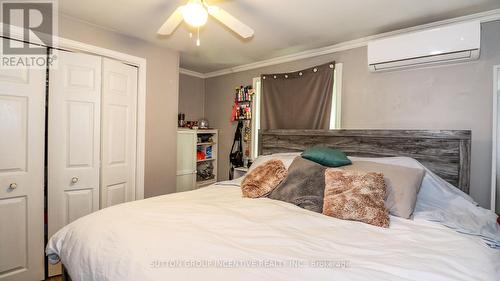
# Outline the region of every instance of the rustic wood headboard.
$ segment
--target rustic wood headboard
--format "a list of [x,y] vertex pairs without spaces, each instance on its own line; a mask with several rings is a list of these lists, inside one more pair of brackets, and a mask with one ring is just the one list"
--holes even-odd
[[471,130],[341,130],[264,130],[259,133],[259,155],[265,155],[283,152],[298,152],[315,145],[322,145],[343,150],[348,156],[369,157],[387,157],[402,156],[414,158],[442,178],[467,193],[469,193],[471,141]]

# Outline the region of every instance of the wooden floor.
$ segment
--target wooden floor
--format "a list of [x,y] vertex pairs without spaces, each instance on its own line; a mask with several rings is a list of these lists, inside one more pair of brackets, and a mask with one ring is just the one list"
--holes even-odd
[[60,276],[54,276],[56,277],[52,277],[45,280],[46,281],[62,281],[62,277]]

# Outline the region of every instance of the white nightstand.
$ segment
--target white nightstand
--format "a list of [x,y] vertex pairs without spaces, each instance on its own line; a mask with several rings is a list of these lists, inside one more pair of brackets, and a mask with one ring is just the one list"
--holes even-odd
[[248,172],[248,168],[244,167],[239,167],[234,169],[234,179],[241,178],[239,177],[246,176],[244,175]]

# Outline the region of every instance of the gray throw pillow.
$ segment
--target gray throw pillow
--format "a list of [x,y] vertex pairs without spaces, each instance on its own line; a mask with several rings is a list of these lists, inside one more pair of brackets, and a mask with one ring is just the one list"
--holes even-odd
[[387,197],[385,201],[385,205],[392,215],[404,218],[410,218],[414,210],[421,183],[425,174],[425,170],[421,168],[410,168],[401,166],[379,163],[368,161],[354,161],[352,165],[344,166],[340,169],[347,170],[351,170],[365,172],[374,172],[383,174],[387,189]]
[[268,196],[269,198],[290,203],[311,211],[322,213],[325,184],[325,179],[324,174],[327,167],[321,165],[301,157],[296,157],[288,169],[288,175]]

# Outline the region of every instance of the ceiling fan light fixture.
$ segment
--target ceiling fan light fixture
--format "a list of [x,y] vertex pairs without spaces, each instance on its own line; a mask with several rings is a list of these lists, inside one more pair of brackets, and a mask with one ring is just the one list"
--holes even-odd
[[198,27],[202,26],[207,22],[208,18],[208,13],[203,4],[201,0],[191,0],[183,7],[182,12],[184,21],[188,24],[193,27]]
[[[194,28],[198,29],[197,33],[199,34],[199,29],[207,23],[208,17],[209,15],[243,38],[246,39],[250,38],[254,35],[254,31],[235,17],[223,9],[216,6],[209,5],[203,0],[186,0],[187,4],[177,7],[175,10],[162,25],[157,32],[158,34],[167,36],[172,34],[181,23],[184,22]],[[190,39],[192,36],[190,33]]]

